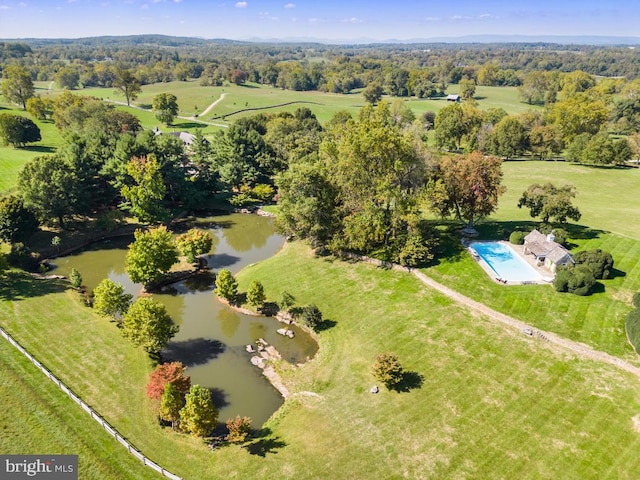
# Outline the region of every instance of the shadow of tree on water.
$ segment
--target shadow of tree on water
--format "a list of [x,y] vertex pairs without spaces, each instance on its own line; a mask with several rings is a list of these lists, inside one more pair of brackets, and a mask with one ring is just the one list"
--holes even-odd
[[225,344],[217,340],[202,338],[196,338],[183,341],[175,341],[171,342],[162,350],[161,354],[163,361],[168,362],[179,361],[188,367],[205,364],[211,360],[216,358],[225,351]]

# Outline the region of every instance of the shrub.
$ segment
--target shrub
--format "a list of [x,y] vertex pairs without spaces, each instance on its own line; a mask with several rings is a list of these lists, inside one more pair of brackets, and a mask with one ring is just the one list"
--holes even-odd
[[509,242],[512,244],[517,245],[523,245],[524,243],[524,239],[527,234],[526,232],[518,231],[514,231],[510,234],[509,238]]
[[577,265],[583,265],[589,268],[596,279],[605,279],[609,278],[612,268],[613,270],[614,261],[611,254],[598,249],[592,249],[594,250],[579,251],[574,255],[574,259]]
[[373,375],[389,389],[391,389],[398,385],[402,381],[403,375],[403,368],[400,363],[398,357],[392,353],[383,353],[376,356],[376,361],[373,367]]
[[208,253],[211,249],[213,240],[209,232],[208,232],[194,228],[176,238],[176,243],[179,253],[185,257],[189,263],[195,263],[197,256]]
[[282,291],[280,300],[278,303],[279,308],[284,311],[286,311],[291,307],[293,306],[295,302],[295,298],[290,293],[286,291]]
[[10,253],[5,257],[10,265],[30,272],[37,272],[39,269],[39,260],[37,254],[33,253],[29,248],[22,243],[20,242],[11,245]]
[[251,418],[247,417],[240,417],[238,414],[235,419],[227,419],[226,426],[229,432],[227,440],[232,443],[243,443],[246,439],[250,432],[251,428]]
[[318,308],[315,304],[311,304],[302,308],[301,317],[304,323],[308,326],[314,330],[317,329],[319,325],[321,325],[323,321],[322,314]]
[[190,376],[184,374],[186,368],[181,362],[173,362],[169,363],[164,363],[157,366],[154,371],[150,374],[149,381],[146,387],[146,395],[151,399],[160,400],[163,394],[166,384],[170,383],[179,391],[182,396],[186,395],[191,387],[191,383]]
[[636,308],[640,308],[640,292],[636,292],[633,296],[632,301],[633,306]]
[[70,279],[71,286],[76,289],[80,288],[82,284],[82,277],[80,273],[77,269],[73,268],[72,268],[69,279]]
[[591,270],[587,267],[583,265],[575,265],[577,266],[563,267],[558,267],[553,283],[555,290],[559,292],[567,292],[582,296],[589,295],[592,291],[597,282]]

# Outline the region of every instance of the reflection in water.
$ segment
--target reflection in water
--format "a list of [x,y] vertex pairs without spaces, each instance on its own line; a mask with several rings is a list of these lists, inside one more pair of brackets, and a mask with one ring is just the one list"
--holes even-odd
[[233,310],[229,308],[220,311],[217,318],[219,322],[221,332],[223,332],[226,338],[230,338],[234,337],[238,330],[240,323],[241,319],[239,314]]
[[[305,333],[294,327],[295,339],[290,339],[276,333],[281,324],[270,318],[248,316],[235,311],[217,301],[213,292],[213,275],[187,280],[174,285],[170,293],[153,294],[155,298],[166,306],[168,312],[181,329],[163,352],[163,359],[177,359],[189,366],[188,372],[193,382],[213,391],[216,404],[220,409],[220,421],[239,415],[251,417],[256,427],[265,422],[282,403],[282,398],[255,366],[251,365],[245,346],[262,337],[277,349],[285,360],[299,364],[315,354],[318,345]],[[274,255],[284,242],[283,238],[274,233],[271,219],[252,215],[233,214],[204,219],[198,223],[212,233],[215,246],[209,264],[215,266],[214,271],[223,266],[235,273],[245,266]],[[129,239],[97,244],[93,249],[55,260],[60,274],[68,276],[72,268],[78,269],[83,277],[83,283],[92,290],[105,277],[124,285],[126,291],[136,296],[141,292],[141,286],[130,281],[124,272],[124,263]]]

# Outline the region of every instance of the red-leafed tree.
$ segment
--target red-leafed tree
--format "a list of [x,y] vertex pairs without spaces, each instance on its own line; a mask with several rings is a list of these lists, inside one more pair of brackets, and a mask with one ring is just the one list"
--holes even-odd
[[146,390],[147,396],[152,399],[160,400],[163,394],[165,385],[169,383],[173,384],[176,388],[183,396],[187,394],[191,386],[191,381],[189,376],[184,374],[186,367],[180,362],[172,362],[158,365],[154,371],[150,374],[150,378]]

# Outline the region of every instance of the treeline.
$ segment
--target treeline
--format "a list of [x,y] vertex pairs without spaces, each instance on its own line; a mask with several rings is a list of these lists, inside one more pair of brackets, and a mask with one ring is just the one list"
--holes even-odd
[[[640,56],[636,50],[622,47],[568,46],[548,44],[512,44],[464,45],[442,44],[335,46],[316,44],[262,44],[149,35],[68,40],[26,40],[0,43],[0,65],[18,63],[27,68],[33,80],[46,81],[57,80],[61,70],[73,71],[77,77],[76,81],[60,85],[67,88],[92,87],[111,87],[114,80],[113,65],[131,69],[141,84],[197,79],[204,85],[215,85],[225,81],[239,82],[250,81],[293,90],[317,90],[338,93],[347,93],[375,82],[385,85],[387,93],[399,96],[428,96],[436,94],[430,87],[457,83],[466,78],[478,84],[520,86],[530,72],[569,72],[580,70],[598,76],[637,78],[640,74]],[[482,67],[491,65],[489,72]]]

